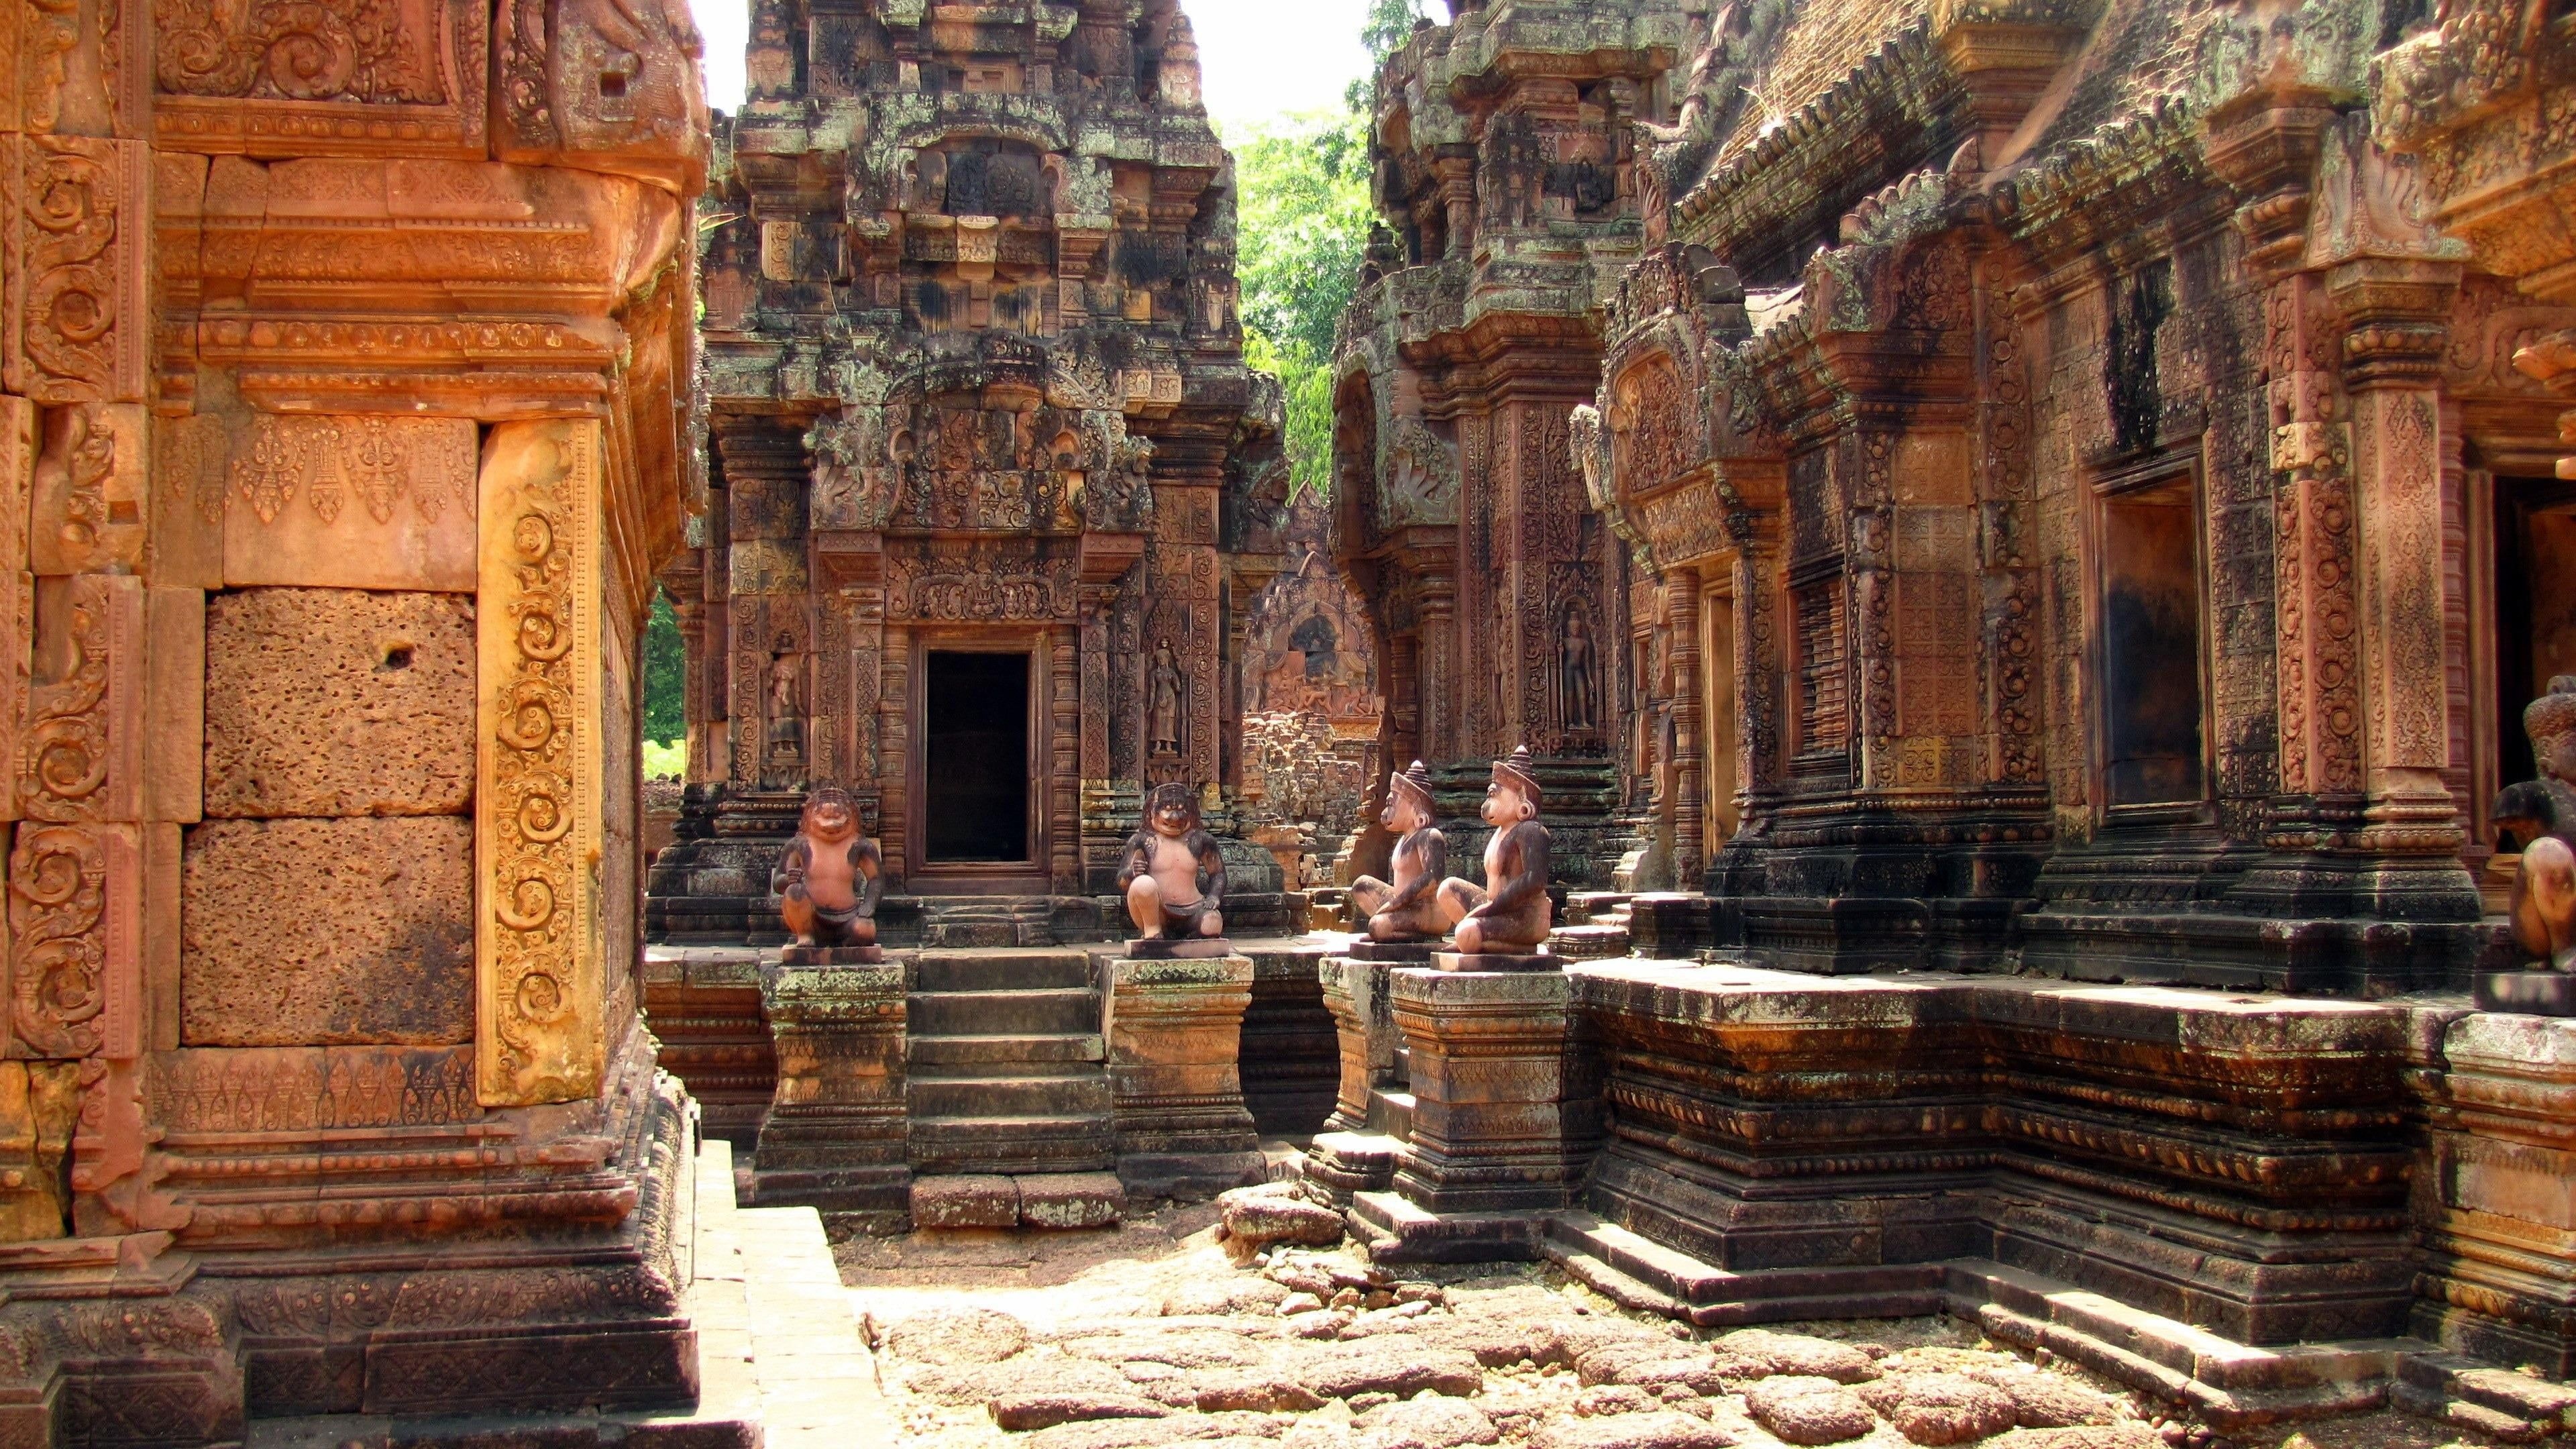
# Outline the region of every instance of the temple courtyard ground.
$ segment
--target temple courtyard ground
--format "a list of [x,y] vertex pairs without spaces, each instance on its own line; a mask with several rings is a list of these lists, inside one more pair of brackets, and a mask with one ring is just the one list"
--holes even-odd
[[[1883,1449],[1979,1444],[1984,1449],[2413,1449],[2528,1442],[2538,1436],[2498,1415],[2489,1433],[2392,1410],[2215,1433],[2063,1362],[2032,1361],[1953,1318],[1869,1320],[1696,1330],[1621,1309],[1545,1264],[1375,1269],[1353,1249],[1282,1248],[1245,1262],[1228,1256],[1214,1205],[1162,1206],[1109,1229],[1075,1232],[924,1232],[827,1244],[811,1211],[730,1209],[723,1144],[711,1142],[700,1172],[709,1405],[757,1403],[771,1449],[888,1445],[921,1449],[1459,1449],[1492,1444],[1558,1449],[1751,1449],[1827,1444]],[[2576,1395],[2527,1377],[2526,1402],[2557,1405],[2560,1429]]]

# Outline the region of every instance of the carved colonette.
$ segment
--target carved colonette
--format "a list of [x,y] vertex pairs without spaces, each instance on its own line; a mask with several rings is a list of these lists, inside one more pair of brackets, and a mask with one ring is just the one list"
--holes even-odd
[[235,1442],[246,1414],[684,1404],[696,1391],[695,1333],[683,1315],[690,1124],[637,1019],[637,651],[652,569],[677,546],[695,472],[686,424],[694,279],[684,219],[704,174],[706,126],[685,10],[532,3],[403,6],[357,27],[327,7],[27,6],[9,16],[0,166],[0,532],[0,744],[11,778],[9,1013],[0,1131],[16,1155],[0,1252],[8,1437],[61,1444]]
[[1597,385],[1600,350],[1595,268],[1634,254],[1641,200],[1633,123],[1652,119],[1659,79],[1687,53],[1690,7],[1667,0],[1466,9],[1454,25],[1425,28],[1387,60],[1378,81],[1380,119],[1390,137],[1378,202],[1385,226],[1342,327],[1336,366],[1337,553],[1370,600],[1390,710],[1387,761],[1428,760],[1439,785],[1442,819],[1467,860],[1482,848],[1474,809],[1487,759],[1527,742],[1537,754],[1559,840],[1558,878],[1573,886],[1606,886],[1623,848],[1610,823],[1619,803],[1612,734],[1629,677],[1615,544],[1587,505],[1569,450],[1567,412]]

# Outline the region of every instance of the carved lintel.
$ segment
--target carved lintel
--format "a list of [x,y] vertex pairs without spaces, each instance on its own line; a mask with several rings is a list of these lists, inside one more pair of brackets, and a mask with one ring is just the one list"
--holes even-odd
[[477,791],[477,1087],[482,1103],[496,1107],[589,1099],[597,1094],[604,1068],[603,951],[597,870],[602,856],[599,609],[602,448],[599,425],[585,420],[500,424],[485,449],[478,506],[480,678]]
[[197,0],[153,0],[150,9],[156,33],[154,135],[161,149],[284,157],[379,154],[485,156],[488,106],[485,99],[490,6],[481,0],[400,0],[388,5],[356,0],[258,0],[236,5]]

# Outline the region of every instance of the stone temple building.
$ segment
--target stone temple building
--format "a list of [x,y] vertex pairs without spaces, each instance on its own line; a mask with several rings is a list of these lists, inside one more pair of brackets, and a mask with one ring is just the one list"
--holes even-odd
[[[689,804],[653,879],[653,934],[673,940],[775,939],[766,879],[807,785],[848,785],[885,848],[893,938],[983,944],[1098,938],[1114,854],[1153,784],[1200,788],[1213,819],[1236,803],[1244,627],[1252,600],[1280,566],[1286,484],[1274,384],[1244,367],[1233,271],[1235,208],[1230,161],[1206,122],[1190,25],[1174,0],[1007,6],[757,5],[746,108],[727,128],[703,221],[713,506],[665,575],[689,648]],[[1253,913],[1283,923],[1274,882]],[[1247,872],[1270,857],[1242,846]]]
[[425,0],[394,6],[19,4],[0,16],[0,751],[5,767],[7,1009],[0,1084],[0,1443],[35,1445],[239,1444],[247,1416],[689,1405],[701,1380],[688,1288],[692,1118],[639,1016],[637,646],[653,580],[697,506],[691,214],[709,157],[696,36],[684,4]]
[[1467,815],[1463,768],[1525,740],[1571,795],[1556,861],[1567,930],[1563,974],[1449,974],[1328,945],[1319,968],[1343,1054],[1335,1114],[1304,1160],[1379,1261],[1545,1258],[1623,1303],[1706,1324],[1945,1311],[2231,1425],[2392,1401],[2474,1423],[2478,1359],[2563,1378],[2576,1368],[2571,1020],[2492,1006],[2522,960],[2496,916],[2530,822],[2499,829],[2498,787],[2570,770],[2564,707],[2524,708],[2566,672],[2576,413],[2576,15],[2554,0],[2201,5],[2158,0],[1904,0],[1896,4],[1458,1],[1385,63],[1375,113],[1382,235],[1341,334],[1335,547],[1363,583],[1388,690],[1388,762],[1430,760],[1444,816]]

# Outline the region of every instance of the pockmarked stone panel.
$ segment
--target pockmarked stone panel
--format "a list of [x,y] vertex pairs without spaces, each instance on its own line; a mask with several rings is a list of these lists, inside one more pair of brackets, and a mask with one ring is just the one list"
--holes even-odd
[[476,646],[474,601],[464,595],[321,589],[256,589],[216,595],[207,610],[205,814],[213,819],[462,814],[470,805],[473,783]]
[[462,816],[211,822],[189,830],[183,871],[182,1040],[189,1047],[462,1043],[472,1038],[472,826]]

